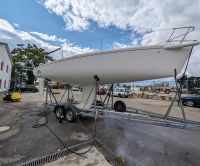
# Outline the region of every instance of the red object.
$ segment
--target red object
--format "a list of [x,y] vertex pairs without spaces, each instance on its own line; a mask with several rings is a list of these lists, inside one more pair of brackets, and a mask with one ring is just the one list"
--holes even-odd
[[106,90],[106,89],[102,87],[103,88],[98,87],[97,90],[97,95],[105,95],[107,91]]
[[98,111],[96,111],[95,116],[95,121],[97,121],[98,117]]

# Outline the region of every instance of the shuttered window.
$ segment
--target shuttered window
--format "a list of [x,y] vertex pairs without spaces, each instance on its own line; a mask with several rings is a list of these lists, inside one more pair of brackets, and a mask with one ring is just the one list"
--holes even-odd
[[6,71],[8,74],[8,70],[9,68],[7,64]]
[[3,71],[4,64],[5,63],[1,62],[1,71]]
[[4,82],[4,88],[6,88],[6,79]]

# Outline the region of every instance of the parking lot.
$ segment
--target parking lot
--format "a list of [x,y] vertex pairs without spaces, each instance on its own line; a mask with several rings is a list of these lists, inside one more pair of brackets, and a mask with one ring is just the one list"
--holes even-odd
[[[199,144],[200,136],[200,132],[198,131],[185,130],[172,128],[161,127],[123,121],[106,119],[99,119],[97,122],[97,137],[113,152],[122,156],[125,161],[125,165],[177,165],[200,165],[200,158],[199,160],[200,148]],[[23,95],[22,101],[13,103],[1,103],[0,108],[0,126],[11,126],[10,130],[0,133],[0,165],[17,165],[32,159],[36,158],[62,150],[64,147],[52,133],[45,127],[35,129],[32,126],[39,121],[42,117],[34,116],[30,116],[33,112],[42,110],[44,108],[41,105],[45,98],[37,93],[28,93]],[[94,121],[90,118],[83,118],[75,123],[69,123],[64,120],[61,125],[55,117],[51,110],[48,116],[48,125],[59,137],[66,146],[70,146],[87,140],[92,137],[90,132],[93,132],[94,126]],[[161,101],[148,99],[128,98],[119,98],[126,102],[127,106],[135,109],[148,111],[156,113],[164,114],[169,104],[169,101]],[[106,159],[104,152],[97,148],[93,147],[92,152],[95,152],[95,157],[91,152],[87,154],[82,158],[76,155],[72,155],[65,158],[66,164],[82,165],[83,163],[86,165],[104,165],[109,164]],[[185,109],[188,119],[193,120],[200,121],[200,109],[193,107],[186,107]],[[181,117],[179,108],[176,104],[170,116]],[[80,92],[74,92],[75,99],[80,100],[81,94]],[[62,94],[57,94],[58,99]],[[60,160],[59,165],[64,164]],[[114,98],[115,101],[120,99],[118,98]]]

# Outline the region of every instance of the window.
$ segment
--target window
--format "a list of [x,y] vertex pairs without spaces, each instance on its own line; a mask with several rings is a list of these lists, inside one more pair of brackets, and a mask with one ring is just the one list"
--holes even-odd
[[117,92],[119,92],[119,89],[114,90]]
[[6,71],[8,74],[8,70],[9,68],[7,64]]
[[3,68],[4,64],[5,63],[1,62],[1,71],[3,71]]
[[4,82],[4,89],[6,89],[6,79]]

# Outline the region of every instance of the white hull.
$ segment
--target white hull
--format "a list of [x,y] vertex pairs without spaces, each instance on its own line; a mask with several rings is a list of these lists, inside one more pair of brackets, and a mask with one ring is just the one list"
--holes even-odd
[[176,67],[178,74],[184,65],[188,58],[193,45],[200,44],[197,42],[195,43],[174,45],[172,46],[152,46],[131,48],[121,49],[116,50],[93,53],[84,54],[60,60],[55,61],[51,63],[42,65],[36,68],[34,71],[35,76],[41,78],[47,78],[51,80],[56,81],[67,84],[71,84],[88,85],[94,83],[94,79],[93,76],[96,75],[100,78],[100,83],[117,83],[138,81],[161,78],[167,77],[174,76],[174,70]]

